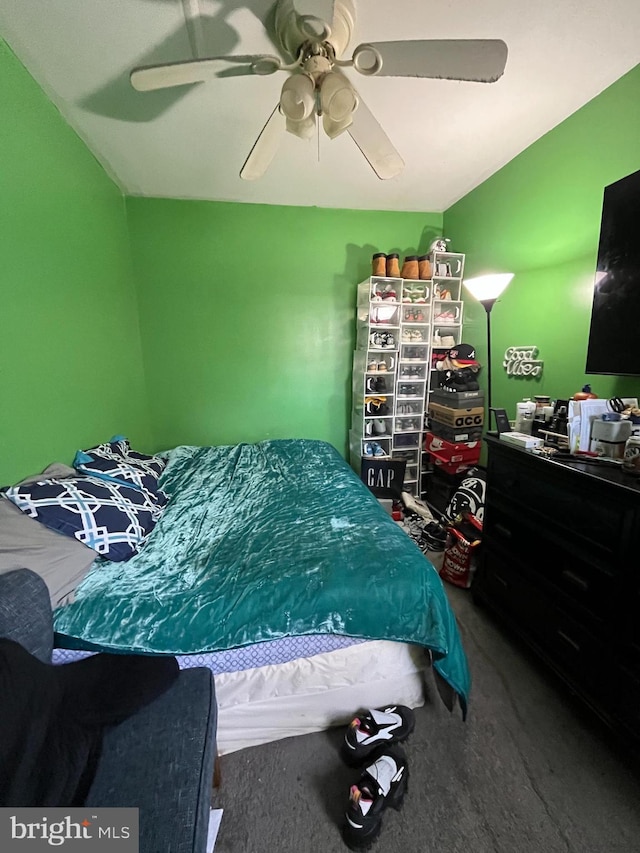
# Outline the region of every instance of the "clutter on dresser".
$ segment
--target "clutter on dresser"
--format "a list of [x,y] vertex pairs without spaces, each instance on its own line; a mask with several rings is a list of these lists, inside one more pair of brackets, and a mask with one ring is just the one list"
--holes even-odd
[[637,397],[603,399],[592,396],[568,401],[567,431],[569,438],[569,450],[573,453],[580,451],[594,452],[598,455],[619,459],[623,459],[625,443],[634,431],[634,419],[640,421]]

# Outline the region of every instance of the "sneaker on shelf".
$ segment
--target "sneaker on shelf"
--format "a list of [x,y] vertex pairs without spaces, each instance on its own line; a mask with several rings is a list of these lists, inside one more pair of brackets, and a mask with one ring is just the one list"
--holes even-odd
[[374,457],[374,446],[373,448],[374,443],[366,442],[363,447],[364,456],[369,457]]
[[380,294],[383,301],[384,300],[388,300],[397,301],[397,294],[392,285],[388,284]]
[[441,335],[440,330],[435,330],[433,337],[433,346],[440,348],[445,348],[449,349],[455,345],[455,340],[454,336],[450,335]]
[[[373,430],[376,435],[386,435],[387,432],[386,423],[382,418],[376,418],[373,422]],[[375,453],[375,447],[374,450],[374,455],[379,455]]]
[[376,442],[372,442],[373,450],[373,457],[386,457],[387,455],[383,447]]

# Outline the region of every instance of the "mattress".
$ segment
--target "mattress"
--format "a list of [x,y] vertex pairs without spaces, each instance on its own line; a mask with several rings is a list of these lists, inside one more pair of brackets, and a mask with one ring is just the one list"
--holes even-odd
[[[403,704],[414,708],[424,703],[424,674],[430,660],[421,647],[389,641],[365,641],[328,635],[311,638],[290,638],[230,652],[197,654],[176,657],[181,668],[207,666],[214,672],[218,710],[217,747],[219,755],[289,737],[302,735],[348,723],[360,710],[392,704]],[[95,653],[86,651],[59,649],[53,651],[53,663],[69,663]],[[311,653],[303,658],[293,656],[303,650]]]
[[[320,634],[300,637],[285,637],[281,639],[217,652],[204,652],[186,655],[175,655],[181,669],[200,667],[207,667],[216,675],[235,672],[287,663],[291,661],[324,653],[366,642],[365,640],[337,635]],[[96,653],[76,649],[54,648],[51,661],[55,664],[69,663]]]

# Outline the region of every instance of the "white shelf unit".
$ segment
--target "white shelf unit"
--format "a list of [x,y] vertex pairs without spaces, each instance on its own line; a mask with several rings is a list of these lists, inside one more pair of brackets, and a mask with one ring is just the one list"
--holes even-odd
[[356,347],[353,357],[352,386],[352,413],[349,440],[351,465],[359,474],[362,458],[367,455],[366,449],[376,448],[376,455],[390,458],[392,451],[394,415],[395,380],[400,342],[401,279],[381,277],[372,277],[358,285],[357,303]]
[[404,489],[417,497],[420,493],[425,406],[429,381],[430,355],[432,331],[432,280],[405,279],[402,283],[402,306],[400,314],[400,343],[396,383],[394,429],[392,451],[393,458],[403,458],[406,462]]
[[[373,277],[358,285],[356,343],[353,359],[352,388],[352,414],[349,441],[351,466],[359,473],[366,446],[374,445],[381,449],[382,457],[406,460],[405,489],[418,497],[422,492],[422,475],[427,458],[424,452],[425,413],[430,391],[435,385],[434,357],[462,341],[463,307],[461,292],[465,256],[459,253],[438,252],[431,254],[432,280]],[[383,413],[371,404],[372,399],[383,400]]]

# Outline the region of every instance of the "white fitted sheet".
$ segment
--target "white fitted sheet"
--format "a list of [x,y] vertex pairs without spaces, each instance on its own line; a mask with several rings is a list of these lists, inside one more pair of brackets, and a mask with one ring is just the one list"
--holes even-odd
[[430,666],[429,656],[422,647],[393,641],[376,640],[280,664],[217,674],[215,678],[218,709],[218,753],[223,754],[292,736],[323,730],[332,726],[346,724],[361,709],[389,704],[404,704],[414,708],[424,704],[424,670]]

